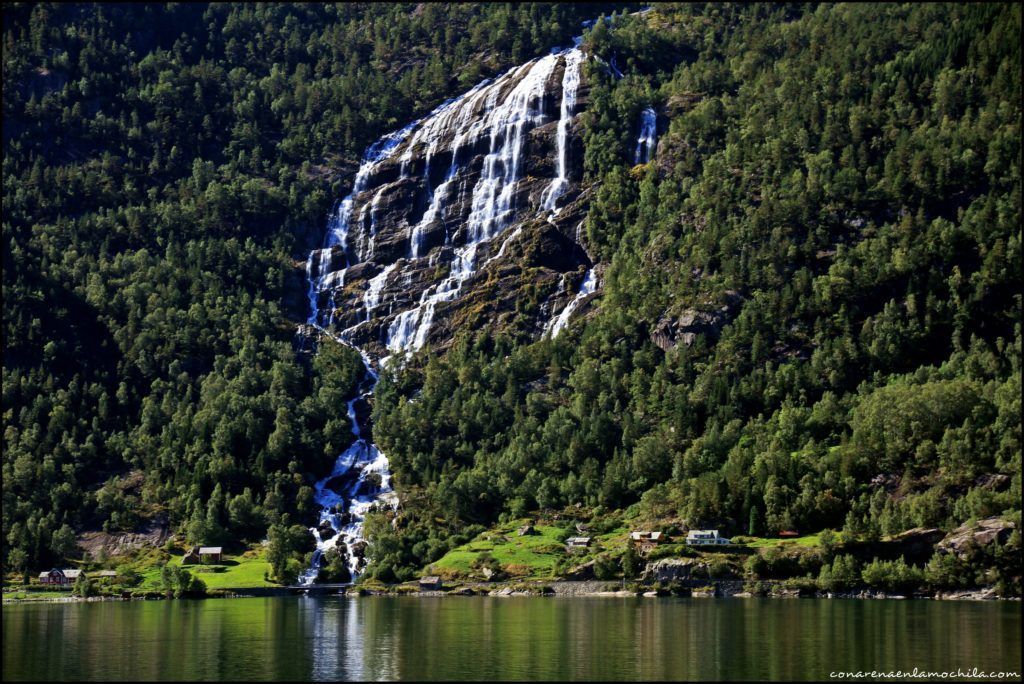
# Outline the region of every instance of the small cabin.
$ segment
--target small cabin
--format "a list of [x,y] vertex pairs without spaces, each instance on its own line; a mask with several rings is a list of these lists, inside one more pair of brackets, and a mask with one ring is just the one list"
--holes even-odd
[[188,565],[197,564],[200,562],[199,553],[200,546],[194,546],[185,553],[182,559],[182,565]]
[[113,570],[101,570],[89,574],[90,577],[103,579],[104,578],[117,578],[117,572]]
[[799,531],[794,529],[789,529],[785,530],[781,530],[778,534],[778,538],[796,538],[800,536]]
[[419,581],[419,586],[421,589],[438,590],[443,589],[443,582],[441,578],[437,576],[424,576]]
[[591,541],[590,537],[575,536],[566,539],[567,550],[571,552],[582,551],[589,547]]
[[207,563],[220,563],[222,560],[222,547],[200,547],[198,554],[200,562]]
[[731,540],[720,536],[718,530],[690,530],[687,535],[686,544],[691,545],[727,545],[732,543]]
[[49,571],[40,573],[38,577],[40,584],[51,585],[66,585],[73,584],[77,579],[81,573],[81,569],[52,569]]

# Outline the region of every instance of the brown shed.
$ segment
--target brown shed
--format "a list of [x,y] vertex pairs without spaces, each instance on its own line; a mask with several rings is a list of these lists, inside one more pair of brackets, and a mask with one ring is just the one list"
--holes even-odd
[[201,547],[198,553],[200,562],[205,562],[220,563],[222,559],[222,547]]

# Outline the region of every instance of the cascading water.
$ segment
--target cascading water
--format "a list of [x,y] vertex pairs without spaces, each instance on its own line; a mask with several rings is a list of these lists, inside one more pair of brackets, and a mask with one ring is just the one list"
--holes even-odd
[[653,158],[656,142],[656,112],[652,107],[646,107],[641,114],[641,127],[635,151],[634,160],[635,165],[649,162]]
[[576,48],[567,52],[565,59],[565,66],[562,82],[562,96],[561,107],[557,138],[557,164],[558,176],[546,189],[541,200],[542,209],[546,211],[555,210],[556,202],[566,190],[569,184],[568,177],[568,129],[575,105],[577,91],[580,79],[580,69],[583,59],[583,54],[578,48],[578,41]]
[[[417,350],[425,346],[438,305],[459,298],[463,285],[477,273],[480,254],[488,257],[485,264],[503,256],[510,242],[522,232],[523,225],[510,232],[497,250],[489,243],[508,229],[521,212],[524,147],[531,130],[553,119],[546,94],[561,85],[557,140],[556,176],[539,194],[535,210],[551,214],[570,185],[570,133],[584,56],[577,44],[514,68],[437,107],[424,118],[382,138],[367,150],[349,195],[340,202],[332,214],[323,248],[311,251],[306,265],[310,310],[308,324],[324,335],[360,351],[366,370],[358,395],[347,404],[355,442],[339,456],[330,474],[316,483],[314,498],[321,510],[319,524],[310,530],[318,543],[311,565],[299,579],[304,585],[316,581],[325,552],[345,545],[352,580],[359,574],[363,519],[376,503],[394,503],[387,458],[368,438],[358,418],[377,381],[376,367],[391,358],[373,359],[351,341],[357,336],[375,335],[392,356]],[[396,199],[405,191],[410,212],[422,200],[423,213],[404,222],[406,249],[396,252],[395,219]],[[548,327],[552,336],[562,329],[581,298],[596,289],[596,276],[589,272],[580,293]],[[412,282],[413,275],[430,268],[439,278],[411,297],[400,291]],[[443,177],[431,183],[431,168],[440,158],[447,166]],[[337,334],[326,329],[335,322],[335,311],[350,327]],[[369,263],[381,255],[394,256],[389,264]],[[391,232],[381,237],[378,222],[385,223]],[[558,65],[564,66],[560,81],[554,80]],[[352,289],[363,287],[361,299]],[[319,302],[326,296],[326,313]]]
[[596,291],[597,285],[597,277],[594,269],[587,270],[587,272],[579,290],[573,300],[570,301],[557,317],[551,320],[546,327],[546,334],[549,334],[552,339],[558,335],[567,325],[570,317],[575,310],[580,304],[584,298]]

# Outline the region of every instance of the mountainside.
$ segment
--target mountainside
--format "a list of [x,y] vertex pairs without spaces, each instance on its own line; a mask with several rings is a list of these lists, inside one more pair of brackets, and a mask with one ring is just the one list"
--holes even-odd
[[[660,7],[594,26],[583,40],[588,103],[580,118],[584,141],[582,186],[590,191],[580,243],[603,271],[596,315],[552,341],[511,329],[463,334],[444,356],[430,355],[381,380],[375,406],[375,435],[408,502],[394,523],[368,518],[379,577],[433,562],[489,525],[541,510],[585,521],[624,508],[636,524],[663,528],[718,527],[728,534],[773,535],[783,530],[841,530],[846,540],[872,540],[916,527],[952,529],[969,520],[1000,514],[1020,522],[1020,107],[1018,11],[1002,5],[984,8],[827,6],[809,12],[787,7]],[[989,549],[958,570],[969,584],[993,566],[1012,587],[1020,564]],[[817,572],[821,557],[799,571]],[[654,129],[657,149],[645,149]]]
[[[422,5],[365,6],[4,6],[4,568],[23,571],[76,555],[75,535],[128,532],[162,523],[188,542],[247,545],[268,537],[273,576],[281,580],[410,579],[490,528],[501,531],[530,515],[612,531],[627,523],[670,531],[716,527],[728,535],[774,536],[785,530],[838,541],[852,556],[814,555],[748,569],[752,577],[848,574],[849,556],[868,561],[913,527],[938,540],[983,518],[995,530],[1019,529],[1021,486],[1021,16],[1017,5]],[[954,553],[931,544],[899,557],[935,587],[994,585],[1020,593],[1020,538],[1016,531]],[[634,562],[617,548],[583,557],[597,565]]]
[[27,571],[78,556],[75,535],[103,530],[115,535],[160,522],[185,537],[215,543],[259,541],[271,531],[290,530],[311,544],[306,528],[316,517],[313,487],[354,439],[345,408],[364,378],[361,359],[344,346],[322,341],[313,360],[295,356],[295,326],[308,316],[303,263],[324,234],[325,218],[349,189],[360,156],[369,144],[480,82],[572,41],[583,22],[606,6],[538,5],[89,5],[4,3],[3,440],[3,568]]
[[[545,303],[547,312],[563,308],[574,291],[564,288],[565,275],[581,280],[582,269],[589,264],[584,248],[574,241],[585,214],[577,195],[583,160],[574,115],[586,105],[586,87],[579,88],[583,52],[574,48],[533,60],[482,83],[372,146],[355,178],[352,193],[339,203],[330,223],[327,247],[312,253],[306,267],[318,316],[309,322],[327,326],[377,358],[446,346],[458,329],[492,324],[541,331],[540,304]],[[535,304],[529,312],[517,306],[528,287]]]

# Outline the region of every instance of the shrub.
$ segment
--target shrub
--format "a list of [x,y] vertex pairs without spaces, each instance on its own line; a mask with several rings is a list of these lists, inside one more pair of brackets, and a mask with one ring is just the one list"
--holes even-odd
[[600,580],[607,580],[617,578],[619,570],[618,565],[612,557],[606,554],[595,557],[594,570],[595,577]]
[[916,566],[908,566],[902,558],[892,561],[884,561],[876,559],[863,568],[862,575],[864,582],[870,586],[888,591],[911,591],[919,587],[924,581],[924,572]]

